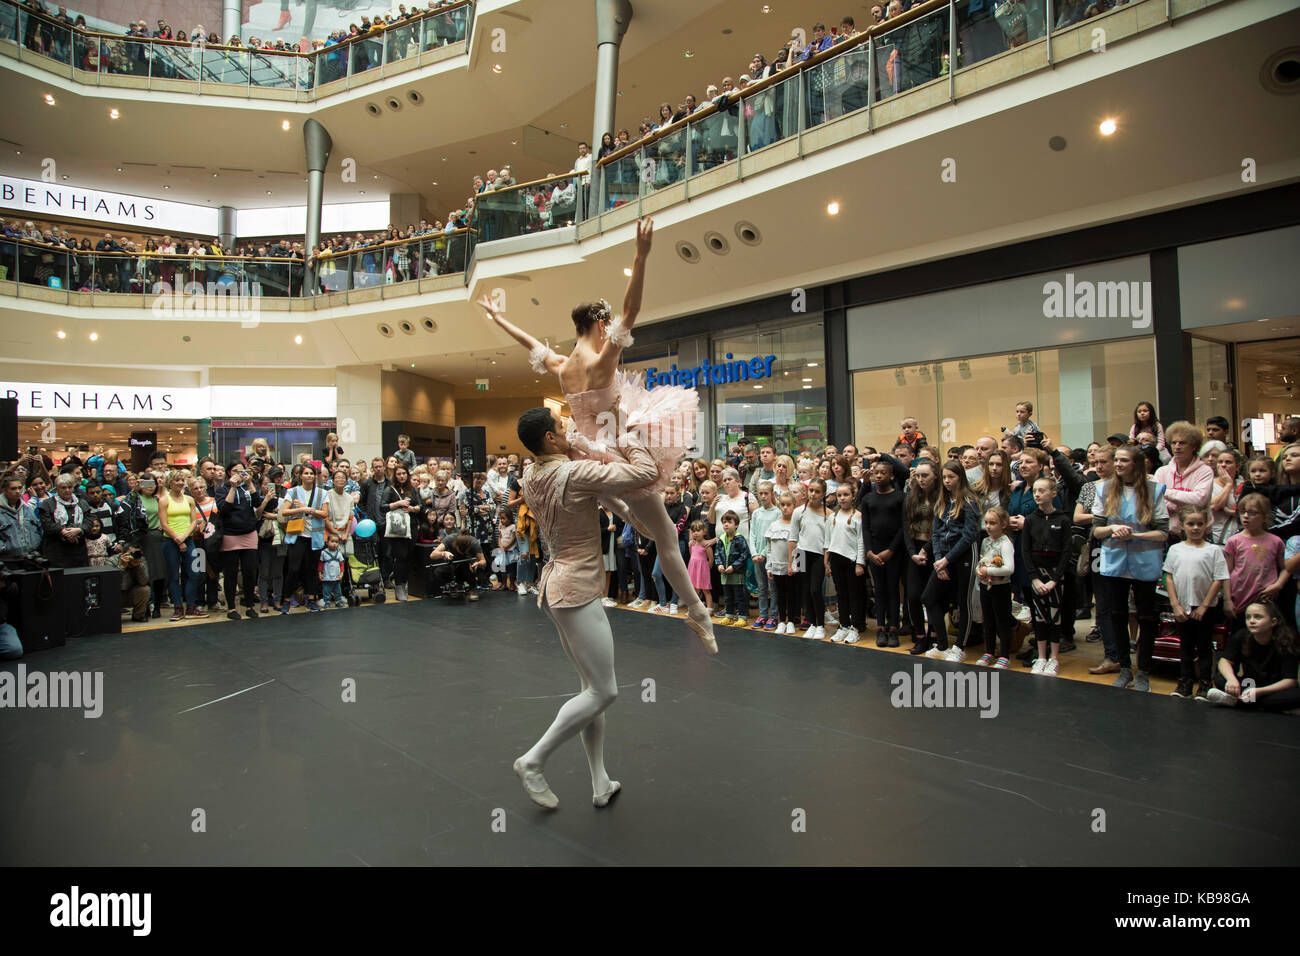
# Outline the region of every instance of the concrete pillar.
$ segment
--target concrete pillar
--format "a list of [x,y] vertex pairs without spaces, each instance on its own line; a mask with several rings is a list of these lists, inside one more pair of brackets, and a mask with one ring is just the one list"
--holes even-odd
[[236,211],[234,207],[222,205],[218,211],[218,238],[221,245],[227,251],[232,250],[236,240]]
[[336,367],[336,392],[338,431],[341,446],[351,462],[367,461],[382,453],[382,370],[374,365]]
[[240,35],[242,28],[242,5],[240,0],[222,0],[222,20],[221,41],[226,42],[232,36]]
[[[616,132],[616,107],[619,47],[633,16],[630,0],[595,0],[597,31],[597,69],[594,114],[590,143],[593,154],[598,152],[603,134]],[[597,170],[593,169],[591,195],[593,203],[600,194]]]
[[[325,128],[314,119],[308,119],[304,124],[304,137],[308,176],[308,189],[305,240],[305,252],[309,254],[312,248],[320,242],[323,196],[323,179],[333,141]],[[315,289],[314,268],[306,268],[305,274],[304,292]]]

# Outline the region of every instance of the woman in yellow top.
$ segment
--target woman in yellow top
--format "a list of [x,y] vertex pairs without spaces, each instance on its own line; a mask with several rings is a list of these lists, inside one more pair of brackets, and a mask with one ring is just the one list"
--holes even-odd
[[192,617],[207,617],[206,612],[197,607],[197,588],[205,570],[201,551],[190,538],[195,528],[202,520],[193,498],[185,492],[185,479],[182,472],[174,470],[167,473],[164,483],[166,490],[159,498],[159,523],[164,535],[163,550],[167,568],[166,577],[174,609],[172,621],[182,620],[187,614]]

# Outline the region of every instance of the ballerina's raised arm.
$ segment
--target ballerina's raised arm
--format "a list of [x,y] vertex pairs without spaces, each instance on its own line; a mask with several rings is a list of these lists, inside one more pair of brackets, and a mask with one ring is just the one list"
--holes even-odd
[[485,295],[477,302],[492,320],[530,352],[530,361],[534,370],[540,372],[545,371],[558,375],[564,364],[564,358],[558,355],[545,344],[508,321],[500,314],[489,296]]
[[630,333],[641,307],[646,261],[652,245],[653,221],[646,217],[638,220],[634,259],[621,313],[607,328],[607,338],[597,358],[596,367],[611,375],[619,360],[622,349],[632,344],[633,340]]

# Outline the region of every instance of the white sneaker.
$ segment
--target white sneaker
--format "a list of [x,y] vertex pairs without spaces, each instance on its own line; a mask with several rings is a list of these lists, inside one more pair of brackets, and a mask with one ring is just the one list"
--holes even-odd
[[666,612],[666,607],[660,604],[656,603],[649,608],[650,613],[658,614],[662,614]]
[[1034,660],[1031,669],[1031,674],[1041,674],[1045,673],[1048,661],[1044,659],[1039,658]]
[[827,635],[823,626],[817,626],[816,629],[816,636],[818,640],[825,639]]
[[616,601],[610,598],[604,597],[601,602],[603,607],[609,608],[618,606]]
[[796,627],[792,621],[787,621],[784,633],[791,636],[796,636]]
[[839,625],[838,618],[834,612],[828,610],[824,612],[824,617],[827,623],[834,625]]
[[1208,701],[1219,706],[1235,706],[1238,700],[1222,690],[1211,687],[1206,694]]
[[677,615],[679,611],[677,603],[673,603],[668,606],[668,613],[672,615]]
[[526,585],[522,584],[517,584],[517,594],[521,596],[525,596],[528,594]]
[[1012,600],[1012,615],[1015,620],[1021,623],[1030,623],[1032,615],[1029,607]]
[[923,656],[927,658],[936,659],[946,659],[947,651],[936,646],[926,651]]
[[800,636],[810,639],[818,639],[817,629],[818,630],[816,626],[811,626]]
[[628,606],[635,609],[639,609],[645,607],[649,602],[645,599],[639,599],[638,599],[630,603]]
[[1059,659],[1049,659],[1044,668],[1043,673],[1050,676],[1058,676],[1059,666]]
[[840,643],[843,642],[847,629],[842,627],[840,627],[831,637],[832,642]]
[[849,627],[844,638],[844,643],[853,644],[857,643],[861,637],[859,633],[855,628]]
[[964,649],[954,644],[944,655],[944,661],[965,663],[965,654]]

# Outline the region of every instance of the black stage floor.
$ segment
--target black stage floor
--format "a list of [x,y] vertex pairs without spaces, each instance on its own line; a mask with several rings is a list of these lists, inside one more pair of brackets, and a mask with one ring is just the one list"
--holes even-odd
[[[890,675],[917,663],[898,655],[720,628],[721,655],[711,660],[681,622],[613,611],[620,697],[607,714],[607,765],[625,789],[609,808],[595,810],[581,742],[566,742],[546,771],[561,808],[549,813],[528,801],[510,767],[535,740],[579,682],[550,624],[530,599],[487,594],[476,606],[425,602],[79,640],[21,662],[40,671],[103,670],[105,705],[102,717],[87,720],[79,710],[0,710],[0,862],[27,865],[418,865],[422,864],[1291,865],[1300,857],[1300,824],[1293,806],[1300,773],[1300,722],[1289,717],[1235,713],[1203,704],[1009,672],[1000,675],[998,716],[982,719],[976,709],[895,709]],[[346,678],[356,679],[356,702],[341,700]],[[925,671],[960,671],[960,666],[927,660]],[[642,701],[646,678],[655,681],[655,703]],[[204,811],[206,832],[192,831],[196,808]]]

